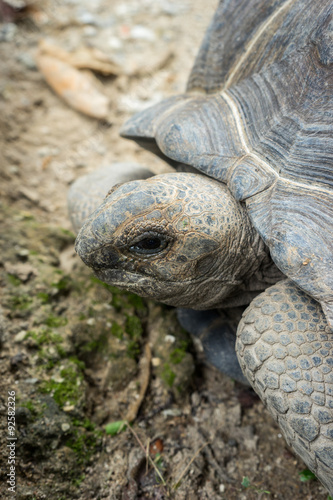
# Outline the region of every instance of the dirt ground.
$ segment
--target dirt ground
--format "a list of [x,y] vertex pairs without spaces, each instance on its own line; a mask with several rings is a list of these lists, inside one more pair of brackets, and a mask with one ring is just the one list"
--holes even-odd
[[[28,9],[13,10],[0,1],[0,48],[1,68],[0,91],[0,152],[1,232],[0,277],[2,289],[0,331],[1,498],[62,500],[203,499],[262,499],[325,500],[328,496],[317,480],[302,482],[299,473],[306,467],[288,448],[277,426],[254,393],[229,379],[205,364],[201,350],[178,325],[173,310],[106,286],[95,280],[73,252],[74,237],[67,214],[66,195],[70,184],[78,177],[100,166],[122,161],[133,161],[148,165],[157,172],[167,171],[170,167],[129,141],[119,138],[119,128],[129,116],[166,96],[184,91],[187,77],[205,29],[214,11],[216,0],[97,0],[31,1]],[[50,89],[36,65],[38,42],[49,38],[60,47],[70,52],[86,47],[98,48],[107,54],[117,67],[114,75],[95,74],[110,103],[107,117],[102,120],[90,118],[71,108]],[[8,398],[15,393],[15,441],[8,440]],[[15,492],[8,490],[10,443],[15,443]],[[117,421],[132,420],[132,427],[117,433]],[[29,2],[7,2],[21,7]],[[105,433],[105,426],[111,423],[111,434]]]

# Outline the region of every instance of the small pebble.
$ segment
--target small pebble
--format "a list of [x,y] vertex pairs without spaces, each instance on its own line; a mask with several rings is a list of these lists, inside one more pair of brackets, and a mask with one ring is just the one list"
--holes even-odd
[[191,396],[191,402],[194,407],[200,406],[199,405],[201,401],[201,398],[198,392],[193,392]]
[[27,5],[27,4],[26,0],[6,0],[5,4],[6,3],[12,7],[13,8],[18,10],[21,9],[25,8]]
[[10,165],[8,168],[9,173],[15,175],[17,175],[19,173],[19,169],[18,166],[14,165]]
[[84,36],[89,37],[93,37],[97,35],[98,31],[94,26],[88,25],[83,28],[83,32]]
[[121,40],[119,38],[115,37],[110,37],[107,42],[107,44],[110,48],[115,50],[119,50],[123,48],[123,44]]
[[37,69],[37,66],[35,60],[31,54],[27,53],[22,53],[18,55],[17,60],[22,64],[28,69],[34,71],[38,70]]
[[67,432],[70,428],[70,425],[67,423],[63,423],[62,425],[61,423],[61,428],[63,432]]
[[161,363],[161,359],[157,357],[153,357],[151,361],[153,367],[157,367],[160,366]]
[[164,339],[166,343],[167,342],[170,343],[174,343],[176,340],[176,338],[172,335],[166,335]]
[[[28,378],[23,381],[27,384],[29,384],[33,385],[37,383],[38,383],[39,379],[35,378]],[[19,381],[15,382],[15,383],[19,383],[17,382]]]
[[62,409],[63,411],[68,412],[72,411],[76,408],[75,407],[74,405],[70,405],[68,406],[64,406]]
[[163,416],[166,417],[177,417],[182,415],[182,411],[180,409],[174,408],[176,409],[167,409],[162,411]]
[[39,148],[37,152],[38,152],[38,156],[43,158],[44,157],[55,156],[59,154],[60,153],[60,149],[58,147],[50,146],[42,146],[44,147]]
[[17,255],[20,257],[28,257],[30,252],[29,251],[29,250],[24,248],[19,250],[18,249]]
[[7,24],[3,24],[0,28],[0,42],[9,42],[13,41],[17,33],[17,26],[13,23],[5,23]]
[[79,23],[86,24],[96,24],[95,16],[90,12],[88,11],[83,11],[79,12],[77,16],[76,16]]
[[25,338],[27,334],[27,331],[23,330],[20,331],[20,332],[15,335],[14,340],[15,343],[19,343],[23,341]]
[[130,38],[137,40],[153,41],[157,38],[154,32],[148,28],[145,27],[141,25],[135,25],[130,31]]

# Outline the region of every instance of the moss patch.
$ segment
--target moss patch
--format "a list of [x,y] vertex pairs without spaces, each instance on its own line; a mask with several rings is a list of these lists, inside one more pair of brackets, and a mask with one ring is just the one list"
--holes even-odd
[[[103,432],[97,429],[95,425],[89,419],[85,419],[82,421],[74,419],[72,421],[74,428],[71,437],[66,441],[65,445],[74,451],[77,458],[77,463],[80,465],[85,465],[91,458],[101,444]],[[76,486],[80,485],[80,480],[76,479]]]
[[65,365],[61,368],[59,373],[60,377],[56,379],[52,377],[50,380],[42,382],[39,389],[42,393],[50,394],[56,403],[61,407],[68,405],[77,405],[79,401],[84,395],[84,388],[82,383],[84,378],[83,373],[84,364],[80,361],[72,357],[71,359],[67,360]]

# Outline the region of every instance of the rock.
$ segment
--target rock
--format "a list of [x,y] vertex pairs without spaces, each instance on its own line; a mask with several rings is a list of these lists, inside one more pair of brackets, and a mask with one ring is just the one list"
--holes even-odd
[[13,23],[6,23],[8,24],[3,24],[0,28],[0,42],[10,42],[14,40],[15,36],[17,33],[17,26]]
[[19,367],[21,363],[23,363],[27,360],[27,356],[25,353],[19,352],[10,358],[10,367],[11,371],[16,371]]
[[141,25],[135,25],[130,31],[130,38],[136,40],[140,40],[153,41],[157,38],[156,37],[155,33],[150,29]]
[[29,53],[25,52],[18,54],[17,60],[27,69],[32,71],[36,71],[37,70],[37,66],[34,57]]
[[36,204],[38,204],[40,199],[39,195],[37,191],[24,186],[23,186],[18,189],[20,194],[30,201]]
[[27,334],[27,331],[23,330],[20,331],[20,332],[15,335],[14,340],[15,343],[21,343],[25,338]]
[[38,273],[36,269],[28,263],[23,263],[13,264],[6,262],[5,262],[4,266],[7,273],[12,275],[16,277],[21,281],[24,283],[28,281],[31,277],[36,276]]

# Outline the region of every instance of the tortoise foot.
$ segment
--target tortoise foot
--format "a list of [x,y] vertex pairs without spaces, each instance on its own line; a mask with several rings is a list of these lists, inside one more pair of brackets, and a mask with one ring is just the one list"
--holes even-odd
[[271,287],[254,299],[244,313],[237,332],[236,350],[241,367],[249,381],[279,425],[288,443],[316,475],[327,489],[333,494],[333,334],[328,325],[320,305],[297,287],[290,281],[283,281]]

